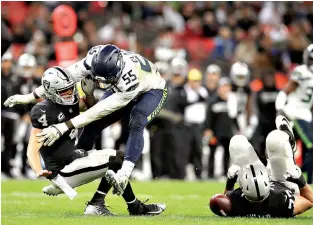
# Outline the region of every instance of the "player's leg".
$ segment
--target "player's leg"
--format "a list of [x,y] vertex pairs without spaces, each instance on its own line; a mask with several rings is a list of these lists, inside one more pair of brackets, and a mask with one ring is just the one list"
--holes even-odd
[[167,97],[167,89],[162,90],[151,90],[141,95],[130,112],[129,135],[126,146],[126,154],[124,162],[122,168],[116,173],[110,170],[106,175],[106,177],[113,186],[117,194],[122,194],[125,189],[133,169],[143,150],[144,141],[143,134],[144,127],[158,114],[162,107]]
[[231,138],[229,145],[229,151],[231,162],[231,163],[240,167],[259,160],[259,158],[256,152],[245,136],[241,135],[236,135]]
[[308,174],[308,183],[310,184],[312,183],[313,175],[313,127],[312,122],[310,123],[306,121],[302,120],[297,120],[295,121],[294,122],[294,126],[295,130],[300,137],[307,150],[307,153],[304,158],[304,167]]

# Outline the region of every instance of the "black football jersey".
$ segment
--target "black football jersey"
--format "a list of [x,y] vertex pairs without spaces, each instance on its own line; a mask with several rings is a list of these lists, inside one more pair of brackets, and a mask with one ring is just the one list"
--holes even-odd
[[295,197],[293,192],[283,184],[276,182],[272,182],[270,194],[268,198],[261,202],[252,202],[246,199],[243,193],[240,188],[234,190],[226,194],[230,199],[232,204],[231,211],[228,215],[230,216],[251,217],[265,218],[280,217],[284,218],[293,217],[293,213]]
[[[46,128],[51,125],[61,123],[67,121],[76,116],[79,115],[79,103],[70,106],[57,104],[50,101],[51,100],[46,100],[36,104],[31,111],[31,122],[33,127],[40,129]],[[77,129],[72,130],[68,131],[62,136],[51,146],[43,146],[40,148],[40,152],[43,159],[48,170],[53,171],[57,171],[61,169],[66,165],[69,164],[74,151],[75,142],[77,135]]]
[[232,91],[235,95],[237,100],[238,108],[238,113],[242,113],[245,112],[246,103],[247,101],[247,97],[251,94],[251,90],[249,86],[240,87],[234,84],[232,84]]

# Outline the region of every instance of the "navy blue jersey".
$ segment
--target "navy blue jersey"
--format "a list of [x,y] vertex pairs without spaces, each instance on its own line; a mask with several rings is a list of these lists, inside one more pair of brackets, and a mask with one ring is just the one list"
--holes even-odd
[[252,202],[246,199],[241,189],[239,188],[226,194],[231,201],[232,205],[231,212],[227,214],[230,216],[251,217],[256,217],[260,218],[265,217],[265,218],[280,217],[284,218],[293,217],[293,213],[295,197],[293,192],[288,188],[284,185],[278,182],[272,182],[270,194],[268,198],[261,202]]
[[[62,105],[54,103],[49,100],[46,100],[36,104],[31,111],[31,123],[34,128],[42,129],[47,127],[51,125],[61,123],[69,120],[79,114],[79,103],[70,106]],[[61,137],[51,146],[41,146],[40,151],[42,157],[48,170],[57,171],[61,169],[66,165],[72,161],[71,158],[73,154],[74,150],[75,141],[77,136],[77,130],[73,129],[75,130],[68,131]]]

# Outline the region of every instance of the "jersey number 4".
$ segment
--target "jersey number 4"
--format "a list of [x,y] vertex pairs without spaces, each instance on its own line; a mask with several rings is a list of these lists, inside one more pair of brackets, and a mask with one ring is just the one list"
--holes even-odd
[[42,125],[43,126],[48,126],[47,117],[46,119],[46,114],[44,114],[38,119],[38,123],[39,121]]
[[306,103],[310,102],[313,96],[313,87],[308,87],[306,93],[306,98],[302,99],[301,100],[301,101]]

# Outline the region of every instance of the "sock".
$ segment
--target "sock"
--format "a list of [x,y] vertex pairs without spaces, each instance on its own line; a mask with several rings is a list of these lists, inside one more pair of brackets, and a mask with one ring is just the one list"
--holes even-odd
[[129,161],[127,161],[125,160],[122,165],[121,171],[123,171],[127,177],[131,177],[130,176],[135,166],[135,164],[133,162]]
[[90,202],[90,203],[95,204],[104,204],[104,199],[108,191],[110,190],[111,186],[107,181],[105,178],[102,178],[97,190],[94,195]]
[[123,196],[124,199],[127,204],[131,204],[135,202],[136,202],[137,198],[136,200],[135,194],[134,194],[131,186],[130,183],[128,183],[122,196]]

